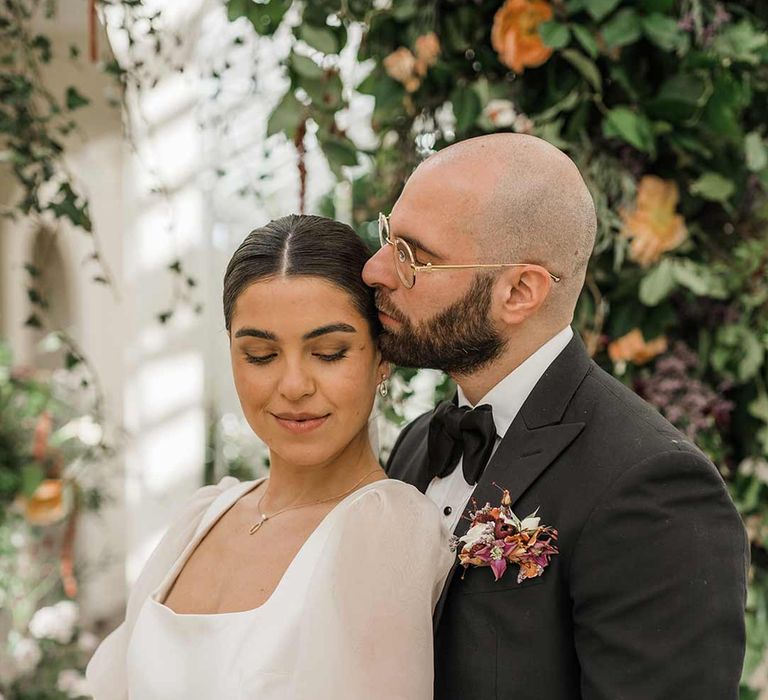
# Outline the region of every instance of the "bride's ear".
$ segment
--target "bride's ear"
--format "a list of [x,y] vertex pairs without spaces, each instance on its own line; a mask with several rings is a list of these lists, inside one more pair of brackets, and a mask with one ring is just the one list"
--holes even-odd
[[392,371],[392,367],[390,363],[382,358],[379,353],[379,360],[377,368],[377,377],[379,382],[383,379],[388,379],[391,375]]

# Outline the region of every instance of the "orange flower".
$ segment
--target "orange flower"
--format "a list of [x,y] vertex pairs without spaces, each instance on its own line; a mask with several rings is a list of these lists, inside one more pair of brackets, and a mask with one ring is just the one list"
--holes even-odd
[[519,579],[523,579],[534,578],[540,575],[540,566],[534,561],[526,560],[519,563],[520,570],[519,573]]
[[506,0],[505,4],[495,13],[491,36],[492,45],[499,55],[500,61],[517,73],[522,73],[525,67],[537,67],[546,62],[552,54],[552,49],[544,45],[538,30],[538,24],[552,19],[553,13],[550,3],[545,0]]
[[630,247],[630,258],[638,263],[643,267],[647,267],[658,260],[663,253],[679,246],[687,238],[687,229],[683,217],[675,212],[679,197],[677,183],[646,174],[641,180],[638,187],[635,209],[631,212],[621,212],[623,223],[622,235],[632,239]]
[[35,525],[49,525],[62,519],[65,515],[63,496],[63,485],[61,479],[44,479],[29,500],[23,496],[18,497],[19,504],[24,510],[24,515],[27,521]]
[[383,59],[384,68],[388,75],[399,82],[403,83],[414,73],[416,58],[408,48],[401,46]]
[[418,37],[415,42],[415,52],[417,59],[415,67],[417,73],[422,76],[426,75],[428,68],[437,62],[437,58],[440,52],[440,43],[437,36],[433,31]]
[[641,331],[636,328],[608,345],[608,353],[611,360],[615,363],[622,361],[627,361],[637,365],[643,365],[658,355],[666,351],[667,347],[667,340],[665,336],[661,336],[649,342],[645,341]]
[[435,64],[440,51],[439,37],[433,32],[417,37],[415,44],[415,54],[406,47],[400,47],[384,58],[383,65],[387,74],[395,80],[403,84],[407,92],[414,92],[420,87],[421,77],[425,76],[430,66]]

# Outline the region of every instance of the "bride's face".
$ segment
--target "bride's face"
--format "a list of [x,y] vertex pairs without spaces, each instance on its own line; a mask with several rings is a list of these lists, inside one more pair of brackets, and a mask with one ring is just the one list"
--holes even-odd
[[277,457],[293,465],[321,464],[332,460],[366,429],[376,390],[386,366],[382,361],[366,320],[354,305],[349,293],[330,283],[314,277],[272,278],[254,283],[241,293],[235,304],[231,324],[230,350],[235,385],[245,417],[252,429],[269,446],[273,460]]

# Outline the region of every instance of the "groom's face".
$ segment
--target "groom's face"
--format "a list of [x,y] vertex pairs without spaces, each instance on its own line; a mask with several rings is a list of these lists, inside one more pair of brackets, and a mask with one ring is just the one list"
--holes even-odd
[[[376,301],[383,329],[379,340],[382,353],[387,360],[401,366],[435,368],[454,374],[469,374],[497,358],[504,348],[504,339],[495,327],[492,317],[494,274],[475,270],[438,270],[417,272],[415,284],[409,290],[400,280],[395,269],[392,246],[386,245],[367,262],[362,275],[367,284],[376,288]],[[419,265],[429,263],[436,265],[472,263],[477,260],[477,252],[470,236],[461,230],[460,225],[466,223],[466,218],[455,215],[461,210],[460,197],[448,206],[436,206],[439,195],[433,188],[409,184],[393,210],[390,220],[390,239],[401,238],[409,244]]]

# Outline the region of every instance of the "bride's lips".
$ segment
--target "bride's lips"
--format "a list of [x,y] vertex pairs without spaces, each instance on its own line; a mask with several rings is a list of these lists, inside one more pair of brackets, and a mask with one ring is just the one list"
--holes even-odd
[[309,414],[272,414],[279,425],[290,432],[297,434],[302,434],[310,432],[318,428],[325,423],[330,414],[320,416]]

